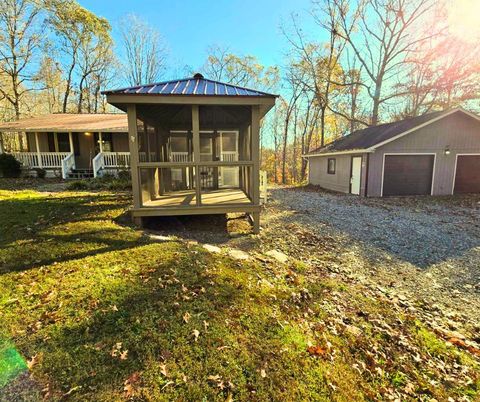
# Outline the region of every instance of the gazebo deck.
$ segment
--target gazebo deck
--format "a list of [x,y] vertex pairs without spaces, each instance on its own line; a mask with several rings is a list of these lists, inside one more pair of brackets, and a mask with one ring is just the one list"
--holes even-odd
[[[252,205],[251,201],[243,191],[239,189],[221,189],[203,192],[201,193],[201,202],[202,206],[233,205]],[[196,194],[195,190],[187,190],[185,191],[179,191],[160,196],[156,199],[144,202],[143,207],[149,208],[153,207],[158,208],[181,207],[196,207]]]

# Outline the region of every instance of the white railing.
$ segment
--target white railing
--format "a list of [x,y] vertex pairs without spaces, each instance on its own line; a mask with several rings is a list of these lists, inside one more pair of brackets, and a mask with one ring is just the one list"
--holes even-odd
[[34,168],[58,168],[62,167],[62,160],[66,158],[69,154],[69,152],[13,152],[13,156],[22,163],[25,167]]
[[190,162],[191,160],[189,152],[171,152],[170,155],[170,161],[173,162]]
[[157,161],[157,157],[155,152],[150,152],[150,157],[148,161],[147,158],[147,152],[140,152],[138,153],[139,157],[139,161],[142,162],[155,162]]
[[130,166],[130,152],[103,152],[104,166],[106,168],[115,168],[124,167],[126,168]]
[[95,178],[102,175],[101,171],[104,167],[104,162],[103,153],[99,153],[93,158],[92,163],[93,174]]
[[62,161],[62,179],[66,179],[71,170],[75,168],[75,160],[74,153],[72,152],[67,155]]
[[234,151],[225,151],[221,153],[221,161],[228,162],[233,162],[238,161],[238,152]]
[[260,176],[259,180],[260,194],[261,202],[264,204],[268,203],[267,202],[267,172],[262,170],[259,172]]

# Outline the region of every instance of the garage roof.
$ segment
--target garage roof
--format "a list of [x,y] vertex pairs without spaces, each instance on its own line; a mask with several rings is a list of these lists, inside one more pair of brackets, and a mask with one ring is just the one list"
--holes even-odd
[[97,114],[69,114],[55,113],[8,122],[0,122],[0,131],[33,132],[94,132],[98,131],[107,132],[128,132],[128,128],[127,115],[123,113]]
[[317,148],[306,155],[306,157],[325,154],[338,153],[349,153],[357,151],[362,152],[371,152],[376,148],[418,129],[456,112],[461,112],[480,120],[480,118],[474,114],[459,108],[445,111],[434,112],[419,116],[395,122],[378,125],[355,131],[351,134],[334,141],[326,146]]

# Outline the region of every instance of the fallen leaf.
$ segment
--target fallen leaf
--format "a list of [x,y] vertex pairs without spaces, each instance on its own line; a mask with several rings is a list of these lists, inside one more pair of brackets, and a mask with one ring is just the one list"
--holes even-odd
[[124,390],[127,398],[131,398],[132,397],[136,394],[138,386],[140,379],[140,374],[137,372],[135,372],[129,376],[127,380],[125,380],[124,385]]
[[265,369],[261,369],[260,372],[261,377],[264,378],[267,376]]
[[188,323],[191,317],[190,313],[186,312],[185,313],[183,316],[183,319],[185,323]]
[[307,352],[311,355],[317,356],[321,356],[325,354],[326,353],[326,349],[323,348],[317,345],[318,346],[310,346],[307,348]]
[[169,374],[168,373],[166,364],[161,364],[160,367],[161,370],[160,371],[165,377],[169,377]]
[[194,329],[193,331],[193,335],[195,339],[195,343],[198,340],[200,333],[197,329]]
[[31,359],[27,361],[27,366],[30,371],[36,364],[37,364],[39,359],[39,355],[37,354],[35,354]]
[[124,351],[119,354],[121,355],[119,355],[121,360],[127,360],[128,350],[124,350]]

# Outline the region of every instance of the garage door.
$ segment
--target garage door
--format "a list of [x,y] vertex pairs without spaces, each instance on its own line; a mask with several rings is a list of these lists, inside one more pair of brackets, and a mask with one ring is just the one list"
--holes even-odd
[[457,163],[454,188],[454,193],[458,194],[463,193],[480,193],[480,155],[459,155],[457,158]]
[[430,195],[433,175],[434,155],[385,155],[383,191],[383,196],[402,195]]

